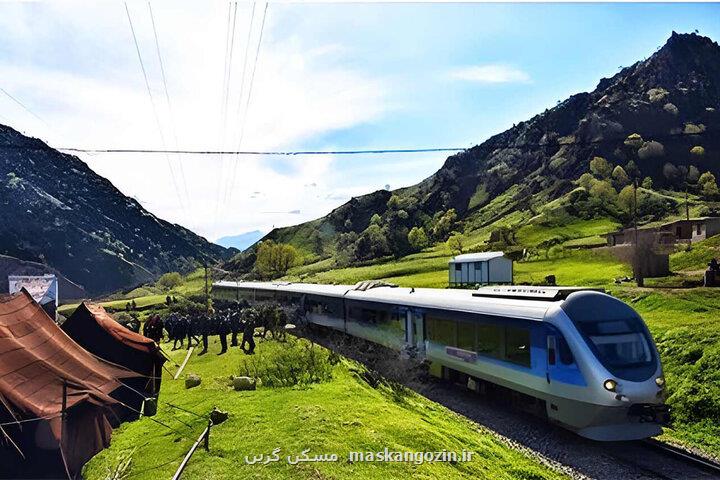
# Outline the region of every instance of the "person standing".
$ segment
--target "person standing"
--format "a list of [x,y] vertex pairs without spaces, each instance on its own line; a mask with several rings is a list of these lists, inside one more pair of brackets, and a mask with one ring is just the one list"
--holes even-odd
[[221,350],[219,356],[227,352],[227,336],[230,331],[230,310],[218,312],[217,319],[217,329],[220,340],[221,346]]
[[[253,339],[257,320],[257,313],[254,308],[248,308],[243,310],[242,319],[243,319],[242,326],[243,339],[240,348],[247,354],[254,354],[255,344],[254,337]],[[248,348],[244,347],[247,343]]]

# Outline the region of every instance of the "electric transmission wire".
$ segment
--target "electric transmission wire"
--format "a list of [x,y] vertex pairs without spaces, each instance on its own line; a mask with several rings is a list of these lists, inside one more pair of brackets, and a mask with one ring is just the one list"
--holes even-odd
[[[157,55],[159,63],[164,90],[165,98],[167,103],[175,149],[178,149],[177,131],[171,102],[165,73],[164,64],[161,53],[160,45],[152,8],[151,4],[148,0],[148,7],[152,25]],[[190,199],[186,179],[182,162],[179,162],[178,164],[186,198],[189,203]]]
[[0,91],[18,105],[25,111],[31,115],[42,123],[49,128],[51,128],[49,124],[44,120],[32,111],[15,97],[8,92],[3,88],[0,87]]
[[[250,80],[247,98],[240,127],[240,135],[238,143],[238,150],[239,150],[243,142],[248,112],[252,96],[255,75],[263,38],[264,28],[268,6],[268,2],[265,2],[262,19],[260,27],[259,37]],[[233,166],[230,185],[230,189],[228,192],[228,199],[231,199],[235,184],[237,169],[237,162],[233,162]]]
[[152,108],[159,135],[163,146],[163,150],[165,150],[168,167],[170,171],[173,184],[178,200],[183,211],[185,211],[185,207],[177,183],[174,171],[167,152],[165,139],[159,118],[155,102],[149,83],[148,78],[133,25],[127,2],[124,2],[127,16],[131,32],[145,84]]
[[[226,33],[223,85],[221,104],[221,126],[219,135],[220,149],[224,148],[227,130],[227,113],[230,94],[230,87],[232,76],[232,64],[237,14],[237,1],[232,4],[228,3],[228,21]],[[220,162],[220,169],[218,173],[217,182],[215,192],[215,204],[213,225],[215,226],[217,222],[219,210],[221,193],[221,187],[224,178],[225,160],[223,155],[217,155]]]
[[[253,1],[250,15],[243,59],[243,65],[241,75],[241,83],[240,92],[238,98],[238,105],[236,115],[239,121],[240,117],[243,97],[244,98],[247,63],[253,24],[255,12],[256,2]],[[223,202],[227,202],[228,198],[228,193],[230,189],[230,178],[235,176],[236,165],[232,165],[232,175],[227,178],[224,183]]]

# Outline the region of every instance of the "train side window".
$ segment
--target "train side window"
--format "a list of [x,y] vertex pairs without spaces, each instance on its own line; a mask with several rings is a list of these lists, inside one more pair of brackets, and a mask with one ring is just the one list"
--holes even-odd
[[463,322],[462,321],[457,323],[458,335],[457,347],[466,350],[471,351],[475,351],[475,323]]
[[575,363],[573,354],[567,342],[561,335],[558,339],[559,355],[560,360],[563,365],[571,365]]
[[496,358],[500,358],[502,349],[502,332],[500,327],[496,325],[486,324],[479,324],[477,327],[477,352],[480,354]]
[[526,329],[509,327],[506,330],[506,337],[505,342],[506,350],[505,359],[511,362],[528,367],[530,366],[530,331]]
[[449,346],[456,346],[456,322],[449,320],[429,317],[427,320],[427,327],[428,339],[436,343]]

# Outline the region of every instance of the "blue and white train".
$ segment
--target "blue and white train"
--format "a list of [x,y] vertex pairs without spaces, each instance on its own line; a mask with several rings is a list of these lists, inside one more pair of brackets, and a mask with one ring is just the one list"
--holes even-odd
[[616,298],[594,290],[566,287],[486,287],[475,290],[411,289],[363,283],[356,286],[222,281],[213,284],[213,297],[226,300],[273,301],[297,305],[303,311],[307,322],[327,327],[398,350],[412,350],[429,361],[431,373],[445,378],[469,380],[468,385],[494,384],[528,397],[540,405],[549,420],[590,439],[608,441],[641,439],[659,434],[669,415],[665,400],[665,382],[659,356],[649,331],[640,316],[629,306]]

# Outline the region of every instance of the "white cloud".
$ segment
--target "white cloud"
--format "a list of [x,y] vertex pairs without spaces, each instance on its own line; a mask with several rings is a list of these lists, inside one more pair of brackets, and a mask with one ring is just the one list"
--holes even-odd
[[[9,47],[0,56],[3,87],[17,96],[53,128],[49,129],[0,95],[0,115],[11,120],[10,125],[24,133],[45,139],[54,146],[162,148],[125,17],[124,7],[90,7],[74,5],[31,4],[32,16],[26,8],[0,6],[0,25],[14,25],[13,29],[0,31],[0,41]],[[333,157],[296,157],[284,159],[279,167],[272,158],[253,156],[228,157],[100,154],[81,156],[96,172],[110,179],[122,192],[136,198],[155,215],[183,225],[211,239],[255,229],[266,231],[273,226],[293,224],[321,216],[337,206],[339,198],[369,191],[369,186],[338,185]],[[274,8],[270,7],[242,146],[244,150],[291,149],[316,136],[376,120],[390,111],[384,79],[357,71],[342,62],[343,45],[333,44],[310,48],[301,39],[275,30]],[[154,7],[173,110],[172,118],[166,104],[146,5],[130,3],[130,8],[168,149],[174,147],[173,124],[180,148],[237,148],[242,115],[237,115],[249,5],[240,5],[227,128],[224,143],[221,132],[221,97],[226,15],[226,4],[189,4],[188,8]],[[257,22],[252,34],[245,89],[246,95],[258,32]],[[68,57],[49,58],[49,53]],[[269,215],[262,211],[283,212]]]
[[516,67],[503,64],[486,64],[482,65],[461,67],[450,71],[448,75],[451,79],[490,84],[513,83],[526,83],[530,81],[530,77],[528,73]]

